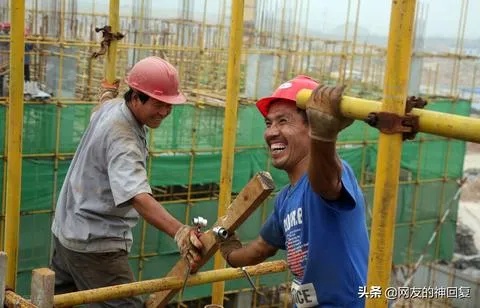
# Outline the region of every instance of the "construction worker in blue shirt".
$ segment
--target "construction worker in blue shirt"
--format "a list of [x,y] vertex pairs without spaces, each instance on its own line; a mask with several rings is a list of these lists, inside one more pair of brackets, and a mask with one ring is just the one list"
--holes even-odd
[[[366,224],[364,198],[351,167],[344,161],[340,159],[336,151],[336,140],[339,132],[354,121],[341,115],[339,109],[343,87],[331,87],[320,85],[309,77],[301,75],[280,85],[271,96],[260,99],[256,105],[264,118],[266,126],[264,136],[273,166],[286,172],[290,183],[279,192],[275,199],[275,207],[262,228],[258,237],[244,247],[235,234],[221,244],[220,249],[225,260],[232,266],[236,267],[257,264],[274,255],[280,249],[286,250],[288,264],[294,278],[291,286],[292,300],[296,307],[364,307],[364,299],[357,295],[360,288],[366,285],[369,243]],[[296,95],[302,89],[314,90],[304,110],[296,106]]]

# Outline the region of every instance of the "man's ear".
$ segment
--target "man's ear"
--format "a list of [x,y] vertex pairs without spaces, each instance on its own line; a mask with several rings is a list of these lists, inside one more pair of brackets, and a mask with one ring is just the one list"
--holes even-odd
[[133,105],[138,104],[136,103],[140,102],[140,99],[138,93],[134,92],[133,91],[131,98],[131,102],[129,102]]

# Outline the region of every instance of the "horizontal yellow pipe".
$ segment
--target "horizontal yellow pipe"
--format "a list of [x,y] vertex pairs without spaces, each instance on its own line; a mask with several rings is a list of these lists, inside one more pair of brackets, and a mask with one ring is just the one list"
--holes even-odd
[[[54,296],[54,307],[66,307],[95,302],[100,302],[114,299],[123,298],[160,291],[174,289],[180,289],[183,285],[183,277],[167,277],[159,279],[149,280],[83,291],[58,295]],[[212,282],[236,279],[244,277],[243,271],[238,268],[228,268],[201,272],[190,276],[186,283],[187,286],[203,284]],[[246,267],[246,270],[250,276],[255,276],[287,271],[287,266],[284,260],[261,263],[255,266]]]
[[[480,119],[427,110],[415,108],[410,113],[419,117],[419,130],[422,132],[450,138],[473,142],[480,143]],[[365,120],[370,112],[380,112],[382,102],[346,96],[343,96],[340,108],[342,114],[349,118],[360,120]],[[307,89],[302,89],[297,96],[297,106],[304,109],[312,91]]]

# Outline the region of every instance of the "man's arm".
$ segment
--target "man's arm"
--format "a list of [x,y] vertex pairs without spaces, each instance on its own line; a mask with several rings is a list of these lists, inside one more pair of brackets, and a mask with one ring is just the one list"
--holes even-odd
[[336,152],[336,140],[339,132],[353,123],[353,120],[345,117],[340,113],[340,105],[344,86],[330,87],[321,85],[313,91],[307,105],[307,112],[310,128],[311,146],[310,159],[308,173],[310,182],[314,191],[327,200],[335,200],[339,198],[342,190],[341,176],[342,174],[342,164]]
[[333,142],[328,142],[312,139],[311,142],[311,149],[308,173],[309,179],[313,189],[319,195],[328,200],[334,200],[339,199],[342,188],[341,178],[342,172],[342,164],[336,152],[335,143]]
[[228,239],[224,242],[220,244],[220,250],[223,256],[227,262],[233,267],[239,267],[258,264],[262,262],[268,258],[276,254],[277,248],[269,244],[260,236],[256,239],[245,246],[243,246],[235,235],[233,235]]
[[183,224],[175,218],[160,204],[148,193],[141,193],[132,198],[133,206],[142,217],[150,224],[174,238],[180,251],[181,255],[189,261],[192,271],[196,271],[198,267],[198,262],[201,260],[200,251],[202,249],[203,245],[196,234],[194,228]]
[[132,204],[136,211],[151,225],[173,237],[183,225],[167,211],[159,202],[155,200],[151,194],[151,188],[148,183],[147,172],[145,165],[145,155],[142,144],[138,141],[131,127],[126,122],[118,125],[106,136],[105,144],[107,151],[106,157],[108,177],[111,191],[116,206],[121,206],[128,202]]
[[148,193],[141,193],[132,198],[132,202],[133,206],[142,217],[150,224],[160,230],[166,233],[173,238],[178,230],[184,225],[175,218]]

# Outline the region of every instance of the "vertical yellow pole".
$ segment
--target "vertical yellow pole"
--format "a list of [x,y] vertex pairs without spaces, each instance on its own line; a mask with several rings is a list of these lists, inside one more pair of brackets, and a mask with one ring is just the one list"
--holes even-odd
[[[106,65],[105,70],[106,81],[111,84],[115,81],[116,77],[116,69],[117,51],[117,47],[118,41],[114,40],[110,44],[107,55],[107,61]],[[109,24],[111,27],[112,33],[116,33],[119,29],[119,0],[110,0],[109,5]]]
[[[387,135],[380,132],[378,147],[378,151],[371,235],[370,254],[369,258],[367,288],[379,285],[383,293],[389,285],[391,272],[396,209],[402,145],[402,134]],[[382,107],[382,111],[403,115],[405,111],[405,102],[407,94],[412,41],[413,25],[416,0],[393,0],[392,5],[384,86],[384,97]],[[387,307],[387,299],[383,295],[379,298],[366,297],[366,307]]]
[[64,28],[65,30],[65,11],[66,1],[62,0],[60,4],[60,43],[61,48],[59,49],[60,53],[59,58],[60,65],[58,67],[58,78],[57,87],[58,91],[57,93],[57,97],[62,97],[63,87],[63,77],[64,55],[64,49],[65,33]]
[[21,202],[22,149],[23,111],[24,103],[23,99],[24,81],[24,42],[25,0],[18,0],[16,1],[11,1],[11,22],[10,45],[10,75],[8,117],[7,156],[6,210],[5,225],[5,251],[8,255],[6,284],[12,288],[15,288],[17,267],[19,236],[20,208]]
[[[236,139],[237,115],[238,101],[240,78],[240,67],[243,32],[243,22],[244,0],[232,1],[232,7],[228,61],[227,82],[227,91],[225,111],[221,169],[220,188],[218,208],[218,217],[224,216],[227,207],[231,200],[231,192],[233,172],[234,156],[234,150]],[[223,305],[224,287],[224,281],[214,283],[212,287],[212,304]],[[214,269],[220,269],[225,267],[225,262],[218,252],[215,256],[214,265]]]
[[358,0],[357,3],[356,15],[355,20],[354,30],[352,42],[352,49],[350,61],[349,74],[348,81],[348,85],[351,89],[353,82],[352,83],[352,78],[354,67],[355,61],[355,52],[357,39],[358,29],[359,19],[359,15],[361,4],[361,0]]

